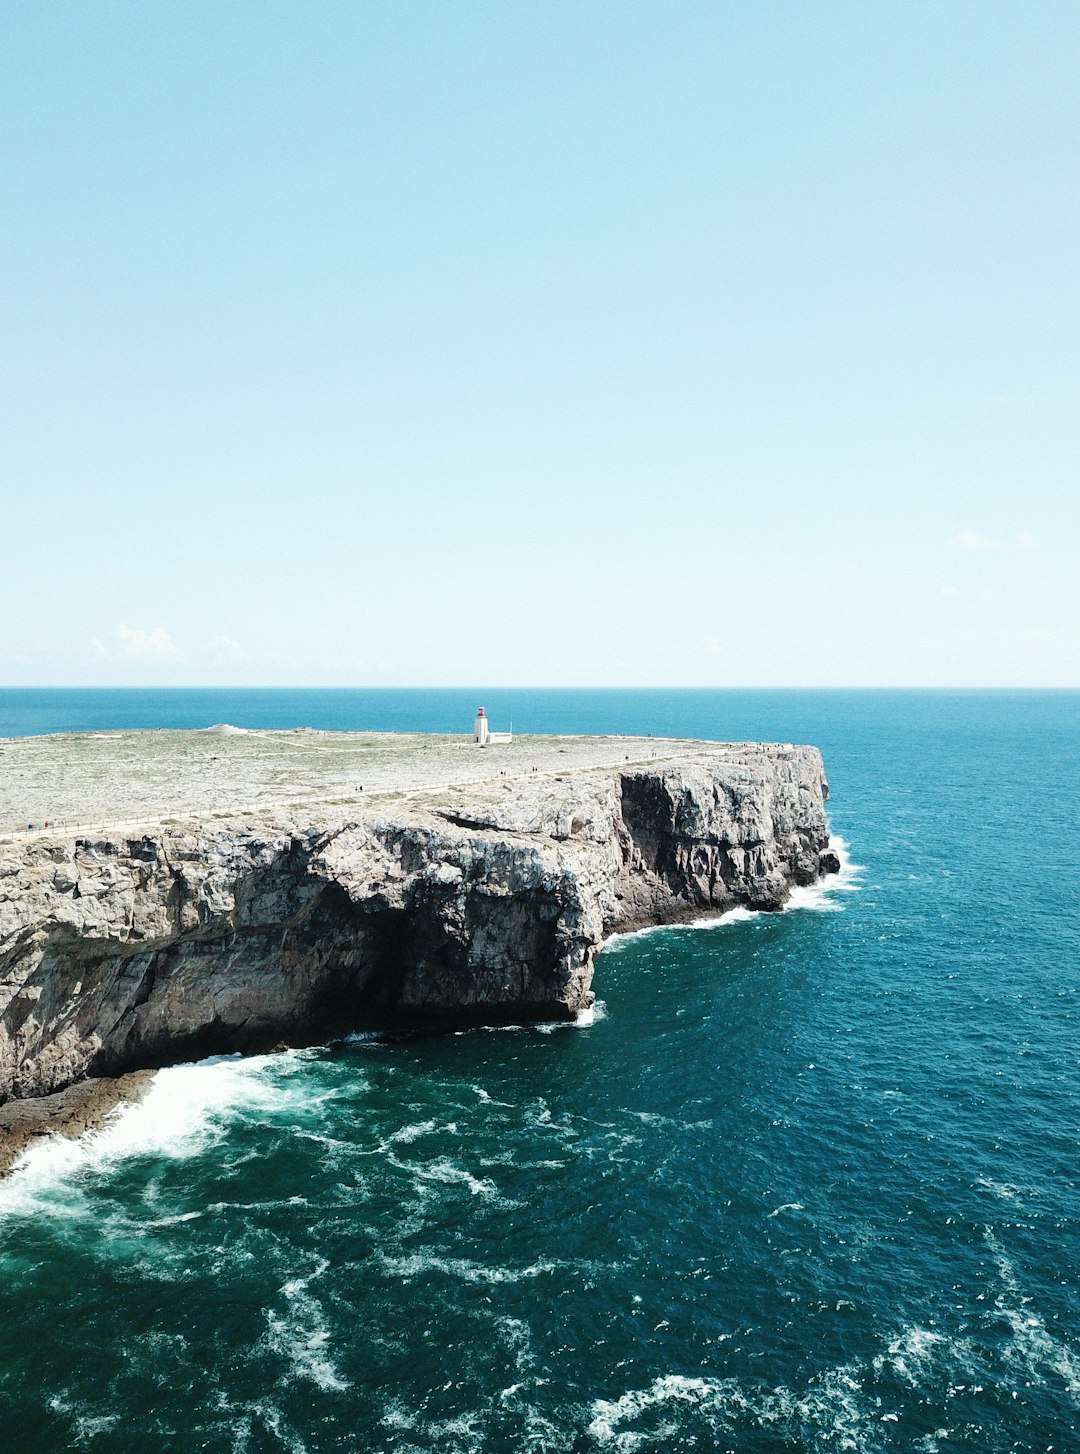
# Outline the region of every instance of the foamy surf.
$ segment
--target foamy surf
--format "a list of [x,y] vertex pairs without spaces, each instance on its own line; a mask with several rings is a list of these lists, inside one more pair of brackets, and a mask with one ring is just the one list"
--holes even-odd
[[285,1306],[283,1312],[272,1308],[266,1311],[268,1344],[272,1351],[287,1361],[296,1376],[310,1382],[321,1390],[340,1392],[350,1387],[349,1380],[340,1373],[331,1354],[332,1334],[320,1301],[310,1292],[310,1285],[327,1271],[329,1263],[321,1258],[309,1276],[290,1279],[280,1289]]
[[538,1278],[560,1271],[595,1272],[595,1264],[575,1259],[543,1258],[525,1266],[514,1267],[482,1262],[462,1257],[450,1257],[424,1252],[395,1256],[379,1250],[378,1260],[387,1275],[400,1279],[427,1278],[436,1274],[453,1280],[481,1284],[513,1284]]
[[26,1149],[0,1187],[0,1216],[30,1212],[62,1216],[80,1214],[77,1184],[88,1175],[106,1174],[122,1161],[139,1156],[178,1160],[195,1156],[224,1138],[233,1115],[279,1113],[290,1106],[298,1113],[314,1103],[301,1078],[294,1092],[285,1083],[310,1052],[291,1051],[273,1055],[219,1057],[158,1070],[146,1095],[140,1101],[116,1107],[101,1127],[72,1140],[56,1135],[41,1137]]
[[[808,886],[795,886],[780,912],[807,910],[822,912],[838,912],[844,905],[833,897],[837,893],[853,892],[861,888],[860,876],[866,870],[851,859],[847,841],[835,835],[830,838],[830,847],[836,854],[840,863],[839,872]],[[604,942],[604,950],[621,948],[625,943],[674,930],[692,932],[710,930],[763,917],[765,912],[738,905],[718,915],[711,915],[691,920],[657,924],[610,935]]]
[[607,1018],[608,1013],[606,1003],[602,1000],[596,999],[591,1006],[578,1012],[573,1023],[578,1027],[584,1028],[595,1024]]
[[[669,1374],[656,1377],[648,1387],[629,1390],[617,1398],[593,1400],[587,1432],[597,1446],[624,1452],[654,1450],[676,1435],[692,1430],[696,1436],[729,1443],[746,1435],[755,1440],[763,1431],[774,1431],[784,1439],[806,1440],[813,1448],[846,1450],[851,1454],[882,1454],[896,1446],[883,1444],[881,1425],[898,1422],[898,1416],[883,1399],[888,1386],[876,1382],[891,1366],[908,1372],[901,1355],[925,1363],[938,1344],[928,1340],[922,1345],[901,1335],[891,1345],[888,1353],[868,1366],[856,1360],[823,1369],[800,1387],[778,1386],[768,1390],[733,1377]],[[937,1443],[922,1443],[913,1447],[937,1454]],[[940,1345],[947,1350],[949,1340],[939,1339]]]
[[481,1025],[468,1029],[452,1032],[459,1036],[470,1035],[478,1032],[492,1034],[522,1033],[526,1032],[548,1035],[561,1031],[589,1027],[607,1018],[607,1010],[605,1002],[596,999],[593,1005],[577,1012],[572,1019],[491,1025]]
[[833,835],[830,840],[830,847],[836,854],[840,864],[839,872],[808,886],[795,886],[781,911],[788,912],[807,909],[820,912],[838,912],[844,907],[833,895],[857,891],[862,887],[860,877],[865,870],[862,866],[854,863],[851,858],[848,844],[841,836]]
[[637,929],[614,933],[605,939],[602,949],[620,948],[629,942],[673,931],[697,931],[714,929],[727,924],[742,922],[758,917],[758,912],[739,905],[717,915],[645,926]]

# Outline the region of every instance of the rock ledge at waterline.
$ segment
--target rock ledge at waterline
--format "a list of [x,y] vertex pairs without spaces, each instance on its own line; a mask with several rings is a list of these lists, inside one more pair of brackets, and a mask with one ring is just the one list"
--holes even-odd
[[61,735],[0,741],[0,1099],[45,1096],[86,1077],[111,1076],[212,1053],[318,1041],[342,1030],[567,1020],[590,1005],[594,955],[607,934],[721,911],[735,905],[779,909],[792,888],[836,870],[824,807],[828,791],[820,753],[809,746],[710,743],[654,738],[517,737],[510,745],[481,749],[460,738],[415,734],[220,731]]

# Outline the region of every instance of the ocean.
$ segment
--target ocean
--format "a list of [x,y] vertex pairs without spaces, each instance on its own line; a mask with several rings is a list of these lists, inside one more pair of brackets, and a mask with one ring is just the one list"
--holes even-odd
[[519,1454],[523,1451],[730,1451],[734,1454],[998,1454],[1080,1450],[1080,1003],[1080,692],[26,691],[0,690],[0,735],[92,728],[239,725],[466,731],[481,700],[497,728],[803,741],[821,746],[832,790],[830,822],[845,844],[845,873],[780,915],[732,914],[715,923],[648,932],[612,941],[596,963],[597,1010],[586,1023],[398,1039],[354,1038],[316,1049],[174,1067],[159,1073],[149,1097],[82,1141],[41,1144],[0,1188],[0,1445],[19,1454],[221,1451],[376,1454]]

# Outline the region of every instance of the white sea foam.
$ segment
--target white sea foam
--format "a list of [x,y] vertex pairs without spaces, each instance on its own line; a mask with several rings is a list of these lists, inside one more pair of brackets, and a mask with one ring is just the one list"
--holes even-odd
[[677,1131],[689,1129],[704,1130],[712,1126],[713,1122],[709,1119],[694,1121],[670,1117],[659,1113],[636,1110],[627,1108],[624,1113],[648,1126],[661,1127],[669,1127]]
[[478,1085],[472,1085],[470,1088],[477,1094],[478,1098],[481,1103],[501,1108],[513,1109],[513,1103],[494,1099],[484,1088]]
[[485,1441],[481,1423],[481,1415],[477,1412],[444,1419],[433,1418],[426,1409],[410,1408],[399,1398],[392,1398],[385,1406],[380,1422],[396,1434],[415,1434],[423,1440],[423,1444],[401,1443],[395,1439],[394,1448],[396,1454],[431,1454],[434,1449],[451,1449],[456,1454],[473,1454],[484,1447]]
[[409,1279],[435,1272],[470,1283],[515,1283],[534,1278],[572,1264],[541,1260],[524,1268],[501,1267],[475,1262],[462,1258],[451,1258],[425,1253],[416,1253],[397,1257],[381,1252],[379,1258],[386,1271],[395,1276]]
[[[861,876],[866,869],[852,861],[846,840],[834,834],[830,840],[830,847],[836,853],[840,863],[839,872],[808,886],[795,886],[783,906],[782,912],[802,910],[837,912],[844,906],[832,896],[857,891],[862,887]],[[763,912],[739,905],[720,914],[671,923],[662,923],[611,935],[604,941],[604,949],[620,949],[626,942],[673,931],[709,931],[727,925],[746,922],[763,916]]]
[[562,1020],[538,1022],[526,1027],[507,1027],[511,1028],[527,1028],[543,1034],[551,1034],[568,1029],[589,1027],[607,1018],[607,1008],[605,1002],[596,999],[592,1005],[577,1012],[572,1020]]
[[[614,1400],[595,1400],[588,1432],[598,1445],[630,1454],[639,1448],[654,1449],[680,1431],[687,1415],[703,1419],[710,1429],[728,1438],[741,1426],[812,1435],[812,1444],[857,1454],[875,1454],[881,1447],[875,1427],[890,1416],[863,1387],[858,1366],[841,1365],[816,1376],[801,1392],[782,1387],[769,1391],[743,1387],[737,1380],[669,1374],[656,1378],[648,1388],[631,1391]],[[628,1427],[644,1421],[646,1428]]]
[[492,1034],[523,1033],[538,1033],[548,1035],[562,1031],[591,1026],[607,1017],[606,1005],[601,1001],[595,1001],[591,1007],[578,1012],[573,1019],[489,1025],[481,1025],[474,1028],[459,1030],[453,1033],[458,1036],[468,1035],[479,1032]]
[[140,1154],[177,1160],[194,1156],[223,1139],[231,1114],[259,1115],[284,1110],[300,1115],[326,1097],[313,1097],[301,1078],[294,1089],[288,1082],[308,1052],[292,1051],[270,1056],[217,1058],[158,1070],[144,1099],[116,1108],[101,1127],[74,1140],[52,1135],[38,1139],[21,1156],[0,1186],[0,1215],[34,1212],[58,1216],[81,1215],[82,1203],[77,1184],[87,1174],[108,1173],[118,1162]]
[[233,1445],[233,1454],[251,1454],[250,1438],[254,1421],[258,1421],[287,1454],[309,1454],[309,1446],[288,1426],[280,1409],[269,1400],[263,1399],[249,1406],[248,1412],[235,1433]]
[[1080,1356],[1075,1347],[1050,1331],[1045,1321],[1033,1306],[1032,1299],[1024,1294],[1016,1270],[991,1231],[984,1234],[994,1256],[1003,1288],[995,1301],[997,1311],[1011,1329],[1011,1337],[1004,1350],[1004,1361],[1022,1383],[1042,1382],[1050,1372],[1063,1383],[1074,1403],[1080,1408]]
[[[494,1328],[499,1340],[507,1346],[514,1356],[515,1370],[519,1376],[523,1376],[537,1363],[532,1348],[531,1331],[528,1324],[520,1318],[504,1315],[496,1318]],[[504,1397],[520,1388],[519,1384],[512,1390],[503,1390]]]
[[575,1022],[578,1027],[586,1027],[606,1019],[608,1015],[606,1003],[597,998],[591,1006],[578,1012]]
[[435,1273],[460,1281],[479,1284],[515,1284],[532,1280],[556,1272],[571,1272],[594,1277],[604,1270],[604,1264],[586,1259],[560,1259],[542,1258],[523,1267],[500,1266],[461,1258],[443,1256],[433,1252],[420,1251],[395,1256],[387,1252],[379,1252],[378,1257],[383,1267],[390,1275],[410,1280]]
[[604,950],[621,948],[625,943],[674,931],[697,931],[714,929],[720,926],[749,920],[758,917],[758,912],[740,905],[725,911],[721,914],[670,923],[660,923],[613,934],[604,939]]
[[976,1184],[990,1191],[1000,1199],[1010,1201],[1018,1199],[1022,1194],[1021,1189],[1009,1183],[1002,1183],[981,1175],[976,1180]]
[[793,887],[788,898],[783,905],[781,912],[785,913],[808,910],[818,912],[839,912],[843,907],[831,896],[835,889],[823,883],[817,883],[810,885]]
[[393,1145],[404,1144],[410,1144],[421,1137],[435,1132],[437,1128],[437,1120],[430,1119],[422,1122],[411,1123],[390,1134],[380,1145],[379,1151],[388,1151]]
[[951,1352],[954,1341],[937,1332],[916,1326],[906,1327],[889,1343],[885,1354],[877,1356],[873,1361],[874,1370],[879,1374],[890,1368],[914,1388],[926,1374],[933,1361],[947,1350]]
[[326,1271],[329,1264],[323,1259],[308,1276],[289,1280],[280,1288],[287,1307],[283,1315],[267,1309],[268,1341],[271,1349],[287,1360],[298,1377],[305,1379],[324,1391],[342,1391],[351,1385],[339,1372],[330,1355],[331,1333],[327,1325],[321,1304],[310,1291],[310,1285]]
[[391,1164],[409,1172],[419,1180],[448,1185],[463,1185],[475,1196],[497,1197],[497,1188],[494,1182],[487,1178],[479,1179],[466,1169],[457,1165],[448,1158],[442,1157],[425,1164],[408,1163],[391,1156]]
[[840,864],[839,872],[822,879],[811,885],[794,887],[783,907],[783,912],[806,910],[822,912],[838,912],[843,906],[834,896],[838,894],[856,892],[862,887],[861,876],[865,871],[863,867],[853,863],[847,842],[841,836],[833,835],[830,840],[830,847],[836,854]]
[[623,1427],[638,1420],[646,1413],[668,1406],[681,1404],[720,1410],[730,1400],[747,1407],[747,1402],[736,1381],[668,1374],[655,1379],[648,1389],[627,1392],[615,1400],[595,1400],[592,1406],[592,1415],[587,1432],[600,1445],[624,1451],[634,1451],[647,1440],[653,1445],[675,1433],[677,1424],[666,1423],[657,1428],[651,1424],[648,1431],[637,1432]]
[[149,1220],[144,1224],[148,1227],[161,1227],[172,1226],[199,1219],[204,1215],[199,1211],[190,1211],[182,1213],[164,1216]]
[[54,1413],[70,1418],[72,1422],[74,1443],[78,1447],[86,1445],[103,1434],[108,1434],[120,1420],[120,1414],[94,1414],[82,1411],[77,1403],[73,1403],[62,1393],[49,1399],[49,1407]]
[[[889,1407],[888,1380],[899,1379],[916,1391],[943,1379],[976,1395],[984,1391],[977,1381],[986,1356],[972,1338],[910,1324],[892,1336],[878,1355],[825,1369],[800,1388],[781,1386],[768,1390],[731,1379],[669,1373],[613,1399],[595,1399],[587,1431],[597,1445],[627,1454],[660,1447],[676,1433],[686,1436],[691,1427],[703,1424],[713,1437],[736,1443],[745,1431],[770,1430],[811,1446],[839,1450],[852,1454],[881,1454],[895,1446],[882,1428],[899,1423],[902,1415]],[[1021,1290],[1014,1269],[991,1234],[987,1234],[1004,1289],[996,1300],[996,1312],[1012,1330],[1012,1338],[1001,1353],[1006,1366],[1015,1372],[1018,1390],[1046,1385],[1048,1377],[1060,1380],[1075,1400],[1080,1392],[1080,1362],[1064,1337],[1053,1335]],[[922,1454],[937,1454],[951,1431],[942,1426],[910,1446]]]

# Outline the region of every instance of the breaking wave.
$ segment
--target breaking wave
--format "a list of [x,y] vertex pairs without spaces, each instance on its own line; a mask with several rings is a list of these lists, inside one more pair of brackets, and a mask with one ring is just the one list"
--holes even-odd
[[[785,913],[797,911],[838,912],[844,906],[834,895],[858,891],[862,886],[864,867],[853,862],[846,839],[834,834],[830,839],[830,846],[840,861],[840,871],[809,886],[794,886],[780,911]],[[738,905],[717,915],[709,915],[668,923],[656,924],[612,934],[605,940],[604,949],[616,949],[628,943],[648,937],[675,932],[711,931],[723,926],[751,921],[768,916],[766,912]]]
[[[109,1174],[119,1163],[138,1157],[175,1161],[196,1157],[225,1139],[237,1117],[262,1121],[269,1117],[296,1117],[303,1122],[324,1097],[313,1095],[301,1072],[312,1051],[290,1051],[254,1057],[225,1056],[157,1070],[144,1097],[114,1109],[101,1127],[72,1140],[55,1134],[35,1140],[19,1158],[8,1177],[0,1182],[0,1215],[35,1211],[60,1216],[77,1213],[79,1185],[96,1174]],[[67,1186],[71,1195],[59,1194]]]
[[323,1391],[343,1391],[350,1386],[349,1381],[341,1375],[331,1355],[332,1333],[319,1300],[311,1291],[311,1285],[329,1269],[329,1262],[322,1259],[308,1276],[289,1279],[282,1285],[281,1294],[285,1305],[283,1311],[267,1310],[268,1345],[272,1351],[285,1359],[297,1376],[310,1382]]
[[[1075,1410],[1080,1410],[1077,1357],[1061,1336],[1052,1336],[1041,1319],[1024,1311],[1024,1299],[1007,1259],[1000,1259],[999,1269],[1004,1286],[996,1302],[1015,1331],[1000,1360],[990,1359],[974,1338],[910,1324],[888,1338],[881,1352],[824,1369],[799,1386],[763,1387],[739,1378],[667,1373],[611,1399],[596,1398],[590,1407],[587,1431],[598,1447],[621,1451],[656,1450],[674,1437],[730,1442],[771,1433],[786,1446],[860,1454],[888,1454],[901,1450],[916,1454],[946,1454],[953,1449],[1003,1450],[1016,1447],[1007,1437],[1001,1407],[1028,1400],[1050,1380],[1063,1382]],[[933,1429],[911,1425],[911,1395],[922,1401],[939,1400],[944,1417]]]

